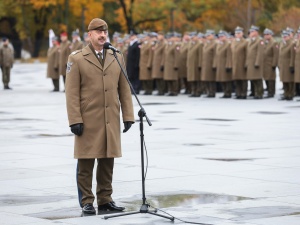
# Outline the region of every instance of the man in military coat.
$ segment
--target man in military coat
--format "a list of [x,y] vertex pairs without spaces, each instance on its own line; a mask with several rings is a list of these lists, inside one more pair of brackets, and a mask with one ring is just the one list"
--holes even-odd
[[263,56],[263,65],[264,63],[263,76],[264,80],[266,81],[268,94],[267,97],[270,98],[274,97],[275,93],[276,81],[276,69],[278,62],[278,56],[279,46],[277,42],[273,39],[273,31],[267,28],[264,31],[264,44],[265,44]]
[[67,64],[68,57],[71,52],[70,47],[71,42],[68,40],[68,36],[66,32],[62,32],[60,36],[61,42],[59,48],[59,74],[62,75],[64,83],[65,83],[66,72]]
[[72,34],[72,42],[70,46],[70,52],[71,52],[82,49],[83,47],[83,43],[80,38],[79,33],[78,31],[73,31]]
[[286,30],[285,29],[282,33],[282,42],[280,45],[279,50],[279,54],[278,65],[280,73],[280,78],[283,83],[284,94],[282,98],[278,99],[281,100],[289,100],[287,101],[293,100],[295,87],[294,89],[294,83],[295,61],[295,46],[292,39],[291,40],[290,32]]
[[[78,159],[77,170],[77,179],[79,203],[82,208],[83,213],[95,214],[95,209],[93,203],[95,198],[92,189],[92,185],[93,169],[96,158],[97,160],[96,178],[97,182],[96,192],[98,211],[123,211],[124,207],[117,206],[112,199],[112,179],[114,163],[114,158],[121,157],[120,122],[120,107],[122,111],[122,116],[124,123],[124,133],[128,130],[134,122],[133,107],[130,88],[124,75],[123,75],[120,67],[113,55],[112,50],[104,50],[103,46],[107,39],[108,31],[107,23],[103,19],[95,18],[89,24],[88,29],[91,43],[83,49],[74,52],[70,54],[68,61],[66,83],[66,98],[68,118],[71,130],[75,135],[75,146],[74,157]],[[119,53],[117,56],[124,67],[122,57]]]
[[190,94],[190,87],[188,86],[187,79],[187,56],[190,42],[191,36],[190,38],[189,33],[185,33],[183,36],[182,41],[179,47],[180,47],[179,52],[179,72],[178,70],[179,76],[179,86],[180,90],[183,89],[185,90],[185,94]]
[[298,39],[296,43],[295,50],[295,81],[294,79],[295,85],[295,94],[296,96],[300,96],[300,29],[298,29],[297,34],[297,39]]
[[52,41],[53,46],[48,49],[47,54],[47,78],[51,78],[54,86],[53,92],[58,92],[59,90],[59,49],[59,44],[58,39],[57,37],[53,37],[51,41]]
[[252,25],[249,31],[249,41],[247,49],[246,65],[247,73],[247,79],[251,81],[253,85],[254,89],[254,99],[262,99],[263,97],[263,80],[262,82],[263,74],[263,60],[264,42],[259,36],[259,27]]
[[213,30],[207,30],[205,36],[206,41],[205,42],[203,49],[202,55],[201,72],[201,80],[204,84],[208,91],[208,93],[207,97],[215,97],[216,91],[216,72],[214,67],[213,69],[213,65],[214,63],[216,50],[215,33]]
[[189,35],[191,39],[188,50],[187,57],[187,79],[188,83],[191,88],[191,93],[189,97],[200,97],[202,93],[201,90],[201,80],[200,82],[201,74],[202,54],[204,42],[204,35],[201,33],[197,34],[197,32],[190,32]]
[[0,49],[0,63],[2,74],[2,81],[4,86],[4,90],[10,90],[13,89],[9,87],[10,77],[10,72],[14,62],[14,52],[12,48],[10,46],[9,39],[5,37],[3,38],[2,39],[2,45]]
[[221,83],[224,94],[222,98],[231,98],[232,88],[232,82],[231,84],[232,78],[231,70],[232,68],[232,59],[231,46],[229,42],[227,40],[227,34],[226,32],[221,30],[218,34],[218,39],[216,50],[216,54],[214,62],[214,68],[216,68],[216,81]]
[[163,78],[163,72],[162,67],[161,65],[164,53],[165,45],[166,45],[163,33],[161,32],[158,33],[157,41],[154,47],[153,52],[152,68],[151,73],[152,79],[154,79],[155,80],[158,92],[157,95],[164,95],[166,91],[166,86],[165,82]]
[[243,30],[244,29],[240,27],[236,27],[235,32],[235,38],[232,43],[232,78],[235,82],[236,90],[236,99],[246,99],[247,97],[247,81],[245,65],[246,63],[246,58],[248,42],[244,39],[243,34],[244,36]]

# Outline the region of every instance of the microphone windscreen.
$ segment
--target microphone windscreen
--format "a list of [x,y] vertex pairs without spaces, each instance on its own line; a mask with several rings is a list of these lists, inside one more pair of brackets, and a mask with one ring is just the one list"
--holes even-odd
[[110,46],[112,45],[108,42],[105,42],[103,46],[104,49],[109,49],[109,45]]

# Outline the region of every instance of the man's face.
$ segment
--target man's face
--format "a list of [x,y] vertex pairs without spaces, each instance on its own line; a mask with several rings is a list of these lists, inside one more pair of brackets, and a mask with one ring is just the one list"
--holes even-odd
[[220,36],[219,35],[219,40],[223,42],[227,39],[226,36],[222,36],[224,35]]
[[60,36],[61,41],[63,41],[63,42],[67,40],[67,36],[63,35]]
[[249,36],[251,38],[253,38],[258,36],[258,32],[254,30],[255,31],[250,31]]
[[108,34],[107,30],[92,30],[88,32],[90,39],[91,42],[94,47],[99,48],[103,48],[103,46],[107,39],[107,32]]
[[183,41],[188,42],[189,42],[191,38],[190,37],[190,36],[185,34],[183,37]]
[[158,40],[160,41],[164,40],[164,36],[162,34],[158,34]]
[[264,37],[265,40],[270,40],[272,36],[269,34],[265,34]]
[[290,38],[290,36],[286,35],[284,35],[283,38],[284,41],[288,41]]
[[236,38],[242,38],[243,36],[243,32],[236,32],[235,35]]
[[209,40],[213,40],[214,38],[214,36],[213,35],[210,35],[206,36],[206,39]]

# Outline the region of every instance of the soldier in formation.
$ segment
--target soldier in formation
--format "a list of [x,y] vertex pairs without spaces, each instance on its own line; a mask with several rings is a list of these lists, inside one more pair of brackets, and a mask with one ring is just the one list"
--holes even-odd
[[4,90],[10,90],[13,89],[9,87],[10,77],[10,72],[14,62],[14,52],[12,47],[10,47],[10,43],[8,38],[4,37],[2,39],[2,44],[0,48],[0,63],[2,74],[2,81],[4,86]]

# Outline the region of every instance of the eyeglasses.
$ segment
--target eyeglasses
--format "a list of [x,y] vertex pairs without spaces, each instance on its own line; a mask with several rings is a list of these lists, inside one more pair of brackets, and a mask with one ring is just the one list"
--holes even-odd
[[107,30],[102,30],[94,29],[96,30],[92,30],[94,31],[98,34],[102,34],[102,33],[106,35],[108,32]]

